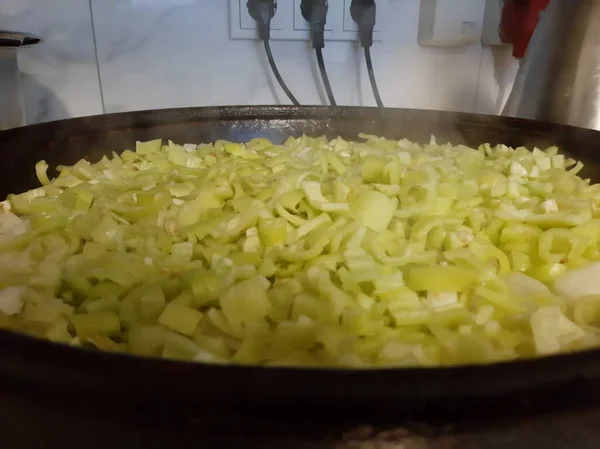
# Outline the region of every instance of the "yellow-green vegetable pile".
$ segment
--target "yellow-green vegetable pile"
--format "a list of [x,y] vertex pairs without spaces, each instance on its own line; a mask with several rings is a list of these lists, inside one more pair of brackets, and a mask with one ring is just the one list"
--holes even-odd
[[243,144],[223,141],[198,145],[150,141],[92,164],[83,159],[72,166],[59,166],[57,178],[49,180],[45,161],[35,167],[42,187],[6,198],[0,212],[0,327],[69,345],[204,363],[255,364],[269,366],[328,366],[349,368],[432,366],[495,362],[600,347],[600,186],[577,176],[583,165],[562,155],[556,147],[545,150],[482,145],[478,149],[432,142],[425,145],[360,134],[361,142],[310,137],[290,138],[280,146],[260,137]]

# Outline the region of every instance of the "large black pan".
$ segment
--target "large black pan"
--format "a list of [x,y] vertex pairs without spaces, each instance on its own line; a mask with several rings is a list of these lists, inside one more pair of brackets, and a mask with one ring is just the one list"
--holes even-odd
[[[553,415],[520,427],[524,442],[514,436],[505,442],[514,448],[535,447],[585,447],[592,434],[577,442],[584,430],[575,424],[599,427],[600,416],[586,410],[600,403],[600,350],[496,365],[433,369],[398,369],[363,371],[291,369],[211,366],[146,359],[69,348],[0,331],[0,445],[7,447],[55,447],[66,443],[79,447],[100,447],[130,445],[154,447],[203,444],[200,435],[280,435],[308,439],[323,438],[328,431],[342,431],[361,424],[401,425],[407,422],[487,426],[492,422],[549,414]],[[600,155],[600,132],[571,127],[505,118],[430,111],[355,108],[225,107],[136,112],[68,120],[0,132],[0,197],[37,186],[33,166],[43,158],[51,165],[74,163],[82,157],[97,161],[102,155],[132,147],[135,141],[157,138],[196,143],[224,139],[243,141],[262,135],[281,143],[288,135],[323,135],[353,139],[361,132],[426,142],[433,133],[439,140],[476,145],[483,143],[547,147],[555,144],[592,167],[587,174],[593,176],[596,155]],[[503,447],[502,440],[482,430],[458,440],[462,447],[477,447],[479,434],[488,448]],[[563,415],[574,410],[586,419],[576,421]],[[290,440],[272,441],[271,447],[290,447]],[[550,426],[544,434],[536,435],[533,425]],[[558,432],[564,441],[548,438]]]

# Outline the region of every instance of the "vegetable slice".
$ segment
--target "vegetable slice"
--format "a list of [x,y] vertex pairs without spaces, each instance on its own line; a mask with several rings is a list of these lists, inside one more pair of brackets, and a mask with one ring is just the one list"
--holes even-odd
[[165,327],[173,330],[185,335],[189,336],[193,335],[203,315],[202,313],[190,307],[177,304],[173,302],[167,305],[167,306],[159,317],[157,322]]

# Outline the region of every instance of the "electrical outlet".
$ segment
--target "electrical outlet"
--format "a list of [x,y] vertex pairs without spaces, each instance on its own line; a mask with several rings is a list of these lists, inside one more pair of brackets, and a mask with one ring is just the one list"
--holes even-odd
[[[240,0],[238,3],[241,9],[242,7],[246,14],[236,14],[239,18],[239,26],[241,30],[252,30],[256,31],[257,29],[256,21],[252,18],[248,12],[247,13],[246,1]],[[271,31],[284,31],[289,25],[289,23],[286,23],[286,17],[287,15],[285,9],[280,9],[279,4],[278,4],[276,13],[271,22]]]
[[[256,21],[249,14],[246,6],[247,0],[229,0],[230,35],[232,39],[259,39]],[[285,0],[277,2],[277,11],[271,22],[271,32],[273,39],[278,34],[285,33],[293,28],[293,10],[290,2]]]
[[[294,19],[294,30],[309,31],[310,27],[309,22],[305,20],[301,12],[301,8],[300,7],[302,0],[293,0],[294,5],[293,9]],[[328,33],[331,34],[335,27],[335,15],[329,11],[327,18],[327,22],[325,27],[326,35],[326,39]],[[281,0],[284,1],[290,1],[288,0]],[[331,6],[331,0],[329,2]]]
[[[343,0],[344,4],[343,9],[343,30],[346,32],[358,32],[358,27],[356,23],[352,18],[350,10],[351,0]],[[377,13],[373,39],[376,40],[380,40],[380,32],[381,24],[386,13],[388,2],[380,0],[376,2],[376,8]]]
[[466,46],[478,43],[481,37],[481,33],[483,10],[483,4],[475,8],[473,0],[420,0],[418,38],[418,43],[423,46],[446,47],[455,47]]
[[[277,5],[277,11],[273,19],[271,29],[271,40],[310,40],[309,23],[303,18],[300,8],[301,0],[278,0]],[[358,41],[357,28],[350,15],[350,0],[329,0],[329,7],[325,32],[325,39],[331,41]],[[256,23],[249,15],[246,4],[248,0],[229,0],[230,38],[235,39],[259,39]],[[385,11],[390,0],[377,0],[377,11],[378,19],[374,34],[374,41],[381,41],[381,23],[385,15]]]

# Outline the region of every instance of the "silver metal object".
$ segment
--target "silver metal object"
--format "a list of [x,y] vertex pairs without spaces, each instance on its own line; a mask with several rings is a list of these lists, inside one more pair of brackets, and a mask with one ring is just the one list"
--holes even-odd
[[513,88],[502,115],[561,123],[600,130],[600,0],[551,0],[547,8],[543,13],[519,68]]
[[41,38],[28,34],[18,32],[6,31],[0,30],[0,130],[25,125],[26,121],[24,104],[19,80],[20,76],[17,57],[17,53],[19,48],[36,44],[41,42]]

